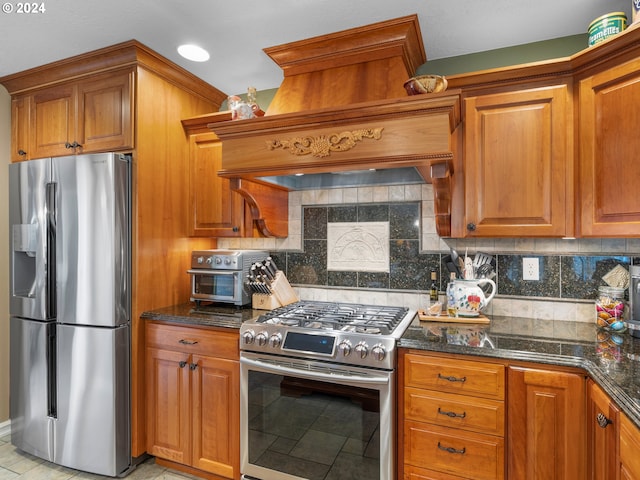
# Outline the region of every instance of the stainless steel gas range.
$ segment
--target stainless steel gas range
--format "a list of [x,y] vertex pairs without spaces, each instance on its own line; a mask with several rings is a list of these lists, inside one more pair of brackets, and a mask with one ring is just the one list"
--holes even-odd
[[393,479],[395,466],[394,435],[396,344],[417,313],[406,308],[329,302],[301,301],[263,314],[255,320],[242,324],[240,331],[241,397],[241,470],[245,479],[291,480],[311,478],[326,479]]

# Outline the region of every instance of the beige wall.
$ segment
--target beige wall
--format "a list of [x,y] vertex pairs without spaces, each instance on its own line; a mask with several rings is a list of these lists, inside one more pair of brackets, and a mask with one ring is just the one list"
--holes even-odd
[[9,249],[8,218],[8,168],[10,152],[10,96],[4,88],[0,85],[0,423],[9,419],[9,309],[8,305],[9,291],[9,260],[8,253]]

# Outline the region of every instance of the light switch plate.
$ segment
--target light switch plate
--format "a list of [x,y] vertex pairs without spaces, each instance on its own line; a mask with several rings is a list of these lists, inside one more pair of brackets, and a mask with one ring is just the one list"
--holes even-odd
[[523,257],[523,280],[528,281],[539,281],[540,277],[539,266],[539,258],[535,257]]

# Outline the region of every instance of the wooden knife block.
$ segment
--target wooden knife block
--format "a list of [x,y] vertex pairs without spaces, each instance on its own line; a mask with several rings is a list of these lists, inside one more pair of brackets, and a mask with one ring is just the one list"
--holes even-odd
[[299,301],[299,299],[282,271],[278,270],[274,279],[271,285],[272,294],[254,293],[252,297],[252,308],[266,310],[270,310]]

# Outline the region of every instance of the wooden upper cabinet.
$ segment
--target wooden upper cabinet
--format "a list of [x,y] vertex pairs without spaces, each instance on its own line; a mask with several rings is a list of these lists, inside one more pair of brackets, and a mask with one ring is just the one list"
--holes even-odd
[[31,95],[30,102],[30,131],[28,135],[31,141],[30,154],[31,158],[39,158],[66,155],[72,153],[66,145],[74,142],[77,110],[76,103],[76,86],[72,84],[64,84],[40,90]]
[[568,85],[563,84],[508,92],[469,97],[464,100],[464,173],[465,219],[461,226],[464,231],[454,232],[454,236],[503,237],[561,237],[573,234],[573,195],[572,124],[571,103]]
[[83,82],[78,85],[78,117],[77,142],[81,144],[83,152],[94,151],[102,151],[125,148],[133,148],[133,128],[134,104],[132,98],[134,75],[132,71],[100,77],[93,80]]
[[23,101],[29,102],[29,116],[28,131],[22,132],[18,131],[25,125],[15,124],[16,132],[13,138],[17,141],[28,137],[29,147],[27,151],[30,158],[37,158],[122,149],[133,147],[133,113],[134,105],[132,98],[133,71],[96,76],[84,81],[75,83],[67,83],[41,89],[29,95]]
[[211,133],[190,135],[190,156],[189,160],[190,178],[189,190],[192,208],[189,226],[190,236],[225,237],[241,237],[251,233],[250,224],[245,229],[245,214],[244,201],[241,195],[231,190],[230,181],[217,175],[221,168],[222,152],[222,144],[215,134]]
[[580,194],[579,235],[587,237],[640,236],[640,199],[637,182],[640,177],[640,163],[637,158],[640,147],[640,112],[636,107],[640,102],[640,64],[634,59],[583,79],[579,83],[579,141],[580,155],[579,176]]
[[12,97],[11,108],[11,161],[16,162],[31,159],[29,139],[30,125],[29,127],[30,109],[30,97],[27,95]]

